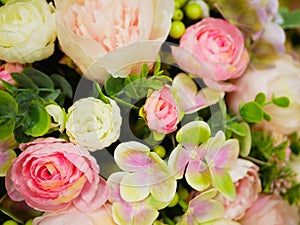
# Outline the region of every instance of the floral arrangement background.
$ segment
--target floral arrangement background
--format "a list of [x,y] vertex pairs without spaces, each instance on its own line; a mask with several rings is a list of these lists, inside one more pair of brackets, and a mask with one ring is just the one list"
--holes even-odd
[[228,0],[162,0],[132,1],[78,0],[2,0],[0,11],[0,127],[0,212],[0,222],[6,225],[23,224],[48,225],[52,224],[127,225],[165,224],[176,225],[227,225],[274,224],[299,225],[300,189],[300,64],[299,60],[300,32],[300,13],[298,1]]

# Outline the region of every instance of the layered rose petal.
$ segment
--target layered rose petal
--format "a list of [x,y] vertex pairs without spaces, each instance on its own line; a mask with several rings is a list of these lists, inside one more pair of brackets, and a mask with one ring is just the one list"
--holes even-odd
[[61,139],[49,138],[40,138],[30,143],[20,145],[22,152],[14,162],[11,168],[10,176],[6,176],[6,185],[9,195],[15,200],[22,200],[16,193],[23,197],[29,206],[42,211],[59,211],[65,209],[73,203],[77,207],[83,211],[91,211],[95,210],[105,203],[107,196],[107,190],[105,182],[98,176],[99,168],[94,158],[89,155],[88,151],[80,148],[80,147]]
[[244,40],[242,34],[235,26],[224,20],[213,18],[206,18],[187,28],[180,40],[180,44],[179,48],[173,47],[172,49],[173,55],[179,67],[188,72],[203,78],[217,82],[240,77],[245,70],[249,61],[249,57],[246,49],[244,45]]
[[105,78],[110,74],[116,77],[125,77],[129,74],[140,70],[143,63],[153,63],[163,42],[167,38],[171,25],[171,19],[173,14],[174,2],[170,0],[157,1],[153,0],[146,3],[140,0],[131,1],[125,0],[120,1],[116,0],[108,2],[102,0],[82,1],[64,0],[56,0],[57,12],[57,28],[58,36],[62,49],[75,63],[89,79],[96,80],[104,82]]
[[146,121],[150,129],[155,131],[159,133],[166,134],[173,132],[177,129],[177,123],[179,122],[180,114],[179,107],[171,88],[169,86],[165,85],[162,90],[154,91],[147,99],[144,106],[144,110],[146,115]]

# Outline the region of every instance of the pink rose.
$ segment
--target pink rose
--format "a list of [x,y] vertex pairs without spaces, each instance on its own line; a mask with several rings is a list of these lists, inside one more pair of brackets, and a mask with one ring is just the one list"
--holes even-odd
[[90,155],[88,151],[77,146],[62,139],[48,138],[39,138],[32,142],[20,145],[20,149],[23,151],[13,163],[11,168],[6,177],[6,186],[8,194],[13,200],[18,201],[25,200],[28,205],[40,211],[57,211],[64,210],[72,204],[77,208],[83,212],[96,210],[106,202],[108,196],[108,192],[105,181],[99,175],[99,168],[95,159]]
[[289,205],[285,200],[278,196],[261,194],[254,204],[253,204],[251,208],[247,210],[246,214],[239,222],[243,225],[282,225],[298,225],[299,221],[298,209],[294,206]]
[[88,213],[84,213],[74,207],[70,207],[69,209],[63,211],[48,213],[50,212],[45,213],[40,217],[35,218],[33,221],[33,225],[49,225],[58,224],[81,225],[115,225],[117,224],[113,221],[112,214],[112,208],[111,204],[107,203],[101,207],[94,211]]
[[173,56],[180,68],[203,79],[207,86],[216,89],[220,88],[225,91],[230,91],[235,88],[230,84],[223,82],[229,79],[236,78],[242,75],[248,65],[249,57],[246,49],[244,45],[244,39],[242,34],[235,26],[224,20],[213,18],[206,18],[187,28],[180,40],[179,48],[172,47]]
[[110,1],[104,0],[55,0],[57,8],[57,35],[62,49],[75,63],[88,78],[93,80],[104,81],[109,73],[116,77],[125,77],[132,72],[138,71],[143,63],[155,61],[162,43],[166,40],[171,26],[171,20],[174,10],[174,0],[162,0],[158,1],[154,0],[145,1],[135,0],[114,0]]
[[148,125],[150,129],[155,131],[159,133],[166,134],[173,132],[177,129],[177,124],[179,121],[180,113],[178,104],[175,99],[172,90],[169,86],[165,85],[162,90],[154,91],[147,99],[144,106],[144,110],[146,115],[146,120]]
[[12,83],[10,84],[15,84],[15,81],[12,79],[11,74],[13,72],[21,72],[23,70],[24,66],[22,64],[16,63],[6,63],[0,66],[0,78],[7,82]]
[[238,159],[236,164],[234,168],[229,171],[231,178],[234,183],[236,190],[236,197],[234,201],[230,201],[225,199],[224,203],[225,209],[225,217],[232,219],[237,220],[243,217],[247,209],[254,203],[258,196],[258,193],[261,192],[261,183],[259,178],[258,173],[259,168],[254,164],[250,161],[241,159]]
[[238,113],[239,105],[241,101],[245,103],[249,101],[253,101],[259,92],[263,92],[267,97],[266,101],[271,101],[273,93],[277,97],[284,96],[288,97],[290,101],[290,105],[286,108],[282,108],[272,104],[263,108],[272,118],[270,122],[264,121],[260,123],[258,128],[262,128],[271,132],[275,132],[283,134],[289,134],[295,132],[300,132],[300,100],[299,96],[300,92],[300,62],[294,60],[288,55],[283,55],[275,60],[270,67],[264,69],[250,68],[247,71],[244,75],[235,81],[235,85],[239,88],[237,90],[228,94],[226,99],[227,101],[228,108]]

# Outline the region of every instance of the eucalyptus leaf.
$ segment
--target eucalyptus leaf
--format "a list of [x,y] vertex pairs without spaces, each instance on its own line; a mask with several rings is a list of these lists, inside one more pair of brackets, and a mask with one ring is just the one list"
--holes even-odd
[[252,123],[257,123],[262,121],[264,113],[261,107],[258,103],[254,102],[248,102],[240,108],[240,114],[243,119],[247,122]]
[[43,106],[37,101],[32,101],[28,108],[27,113],[24,117],[24,121],[23,128],[24,132],[26,135],[30,135],[34,137],[37,137],[42,136],[47,133],[50,127],[50,117],[46,110],[44,106]]
[[19,73],[13,72],[12,74],[11,72],[11,77],[15,80],[18,85],[25,88],[29,88],[37,91],[38,89],[38,87],[30,77],[23,73]]
[[298,28],[300,25],[300,9],[292,11],[292,12],[287,9],[289,8],[280,8],[280,10],[279,11],[284,23],[280,24],[284,29],[294,28]]
[[255,98],[255,103],[256,101],[259,105],[263,105],[266,101],[266,95],[263,93],[261,92],[257,94]]
[[52,80],[51,80],[49,76],[42,72],[36,69],[29,67],[28,67],[24,69],[23,70],[22,72],[33,80],[38,86],[39,87],[45,88],[54,89],[54,84]]
[[46,101],[52,100],[56,100],[61,93],[61,90],[60,89],[56,89],[51,92],[49,93],[41,93],[42,98]]
[[22,114],[27,113],[27,110],[31,102],[34,100],[38,101],[42,103],[43,101],[43,99],[35,93],[30,91],[21,91],[16,97],[16,102],[18,103],[19,109],[19,113]]
[[73,98],[73,91],[72,87],[69,83],[63,76],[56,74],[51,74],[50,77],[54,83],[55,87],[59,88],[65,96],[71,99]]
[[279,97],[275,98],[273,95],[272,100],[272,102],[276,105],[283,108],[287,108],[289,106],[290,102],[288,98],[286,97]]
[[16,115],[16,114],[18,111],[18,105],[15,99],[8,93],[4,91],[0,90],[0,116],[12,115]]

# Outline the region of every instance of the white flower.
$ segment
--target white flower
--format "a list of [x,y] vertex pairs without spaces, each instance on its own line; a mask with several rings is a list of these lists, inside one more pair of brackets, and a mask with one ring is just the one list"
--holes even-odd
[[46,0],[9,0],[4,6],[0,7],[0,59],[7,62],[30,63],[47,58],[54,52],[54,42],[56,38],[55,13],[53,5],[47,3]]
[[47,111],[47,112],[53,119],[55,123],[53,123],[52,122],[51,127],[59,127],[59,131],[62,133],[63,132],[65,128],[66,116],[65,110],[58,105],[54,104],[50,104],[45,107]]
[[82,147],[87,149],[91,151],[99,150],[109,146],[119,138],[120,134],[120,130],[122,119],[120,114],[120,110],[118,106],[114,100],[110,99],[110,104],[106,104],[100,100],[93,97],[87,97],[79,100],[72,105],[68,110],[67,120],[66,125],[67,134],[72,142],[79,144]]

